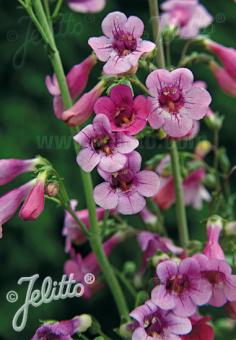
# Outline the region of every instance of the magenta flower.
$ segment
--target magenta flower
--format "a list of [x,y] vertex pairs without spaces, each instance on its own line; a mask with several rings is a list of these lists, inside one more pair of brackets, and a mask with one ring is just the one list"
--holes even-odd
[[135,135],[136,134],[144,129],[147,123],[147,118],[151,111],[151,103],[148,99],[141,95],[140,95],[135,98],[133,96],[132,90],[129,86],[125,85],[118,85],[113,87],[110,93],[110,97],[103,97],[99,98],[95,104],[94,110],[97,115],[101,113],[106,115],[110,121],[112,129],[112,131],[125,132],[131,135]]
[[161,7],[164,12],[161,17],[161,23],[162,29],[169,26],[173,27],[178,28],[179,34],[183,39],[187,39],[194,38],[198,35],[200,30],[207,27],[212,23],[213,19],[212,17],[202,5],[200,5],[198,0],[168,0],[163,3]]
[[223,65],[225,69],[229,74],[231,77],[236,78],[236,49],[232,48],[228,48],[213,41],[207,38],[204,42],[209,51],[210,51],[218,57]]
[[68,4],[71,9],[77,12],[86,13],[93,13],[102,11],[105,6],[105,0],[68,0]]
[[94,190],[94,198],[96,203],[105,209],[115,209],[119,212],[126,215],[139,213],[145,206],[146,204],[144,197],[151,197],[157,192],[159,184],[159,177],[154,172],[145,170],[140,171],[141,165],[141,155],[135,151],[128,155],[126,164],[125,164],[124,168],[116,172],[109,173],[99,170],[99,172],[105,182],[96,186]]
[[[96,63],[96,58],[92,55],[88,56],[83,62],[72,67],[72,68],[67,75],[66,78],[70,94],[72,99],[76,99],[84,90],[87,84],[89,75],[93,67]],[[57,79],[55,74],[51,77],[47,76],[45,81],[47,88],[49,92],[53,97],[53,105],[55,114],[58,119],[62,119],[62,114],[64,110],[64,106],[62,100],[61,94]]]
[[79,99],[72,107],[67,110],[63,112],[62,117],[61,119],[67,123],[70,127],[73,127],[84,124],[92,114],[94,110],[94,105],[97,100],[100,96],[104,90],[104,83],[105,82],[101,81],[90,91],[82,95]]
[[23,160],[15,159],[1,159],[0,162],[0,185],[3,185],[11,181],[18,176],[26,172],[29,172],[34,171],[35,167],[37,164],[38,160],[36,159]]
[[153,110],[148,119],[152,128],[163,128],[170,137],[176,138],[183,137],[189,133],[193,126],[194,121],[202,119],[207,114],[210,102],[211,102],[211,97],[207,91],[203,88],[197,87],[193,85],[193,75],[191,71],[185,68],[180,68],[170,72],[164,69],[160,69],[152,72],[148,77],[146,81],[146,84],[150,94],[153,105]]
[[209,321],[211,321],[211,317],[205,316],[207,317],[203,317],[197,314],[193,314],[195,315],[191,316],[190,320],[192,324],[192,331],[188,334],[181,337],[182,340],[214,340],[214,331],[213,327],[209,324]]
[[225,69],[221,67],[217,64],[215,62],[211,62],[210,64],[210,68],[217,81],[219,85],[225,93],[234,97],[236,97],[236,79],[233,78]]
[[228,301],[234,301],[236,297],[236,275],[231,275],[232,271],[231,268],[226,261],[217,259],[211,259],[206,256],[201,254],[196,254],[198,255],[194,255],[194,259],[199,263],[201,270],[201,274],[203,278],[207,280],[211,286],[211,295],[210,299],[208,303],[213,306],[218,307],[222,306]]
[[0,198],[0,239],[2,236],[2,225],[6,223],[9,219],[10,220],[22,203],[34,186],[35,184],[35,180],[33,180],[23,185],[18,188],[11,191],[1,197]]
[[[70,260],[66,261],[64,268],[64,272],[68,275],[73,274],[75,280],[83,284],[85,289],[83,297],[86,299],[91,297],[96,291],[100,289],[102,285],[98,278],[101,271],[101,269],[97,261],[96,256],[92,251],[87,256],[83,258],[79,253],[75,256],[73,256]],[[103,245],[103,249],[107,257],[109,257],[111,253],[116,246],[120,244],[123,239],[124,235],[118,233],[113,235],[110,239],[106,240]],[[92,273],[96,278],[95,282],[90,285],[86,284],[86,273]]]
[[74,137],[75,141],[81,145],[82,149],[77,157],[77,161],[83,170],[89,172],[93,170],[98,165],[101,170],[109,172],[114,172],[123,168],[127,160],[127,155],[140,145],[139,144],[138,140],[123,133],[112,133],[111,125],[106,115],[100,114],[94,118],[93,124],[88,125]]
[[130,315],[136,321],[129,325],[128,328],[133,331],[132,340],[139,340],[143,339],[148,340],[176,340],[181,339],[180,335],[187,334],[191,331],[191,323],[189,319],[177,316],[171,311],[165,311],[160,308],[154,304],[150,299],[143,305],[138,307],[131,312]]
[[43,211],[44,210],[45,200],[44,193],[45,195],[45,187],[46,175],[47,174],[43,173],[39,175],[38,176],[36,183],[28,195],[19,213],[19,217],[23,220],[25,220],[32,221],[37,219]]
[[112,12],[106,16],[102,23],[102,30],[104,34],[103,36],[96,38],[89,38],[89,44],[95,52],[99,60],[106,63],[103,69],[105,74],[123,74],[129,72],[133,72],[137,70],[139,60],[142,55],[153,51],[155,47],[154,43],[148,41],[144,41],[141,39],[144,29],[144,24],[138,17],[132,16],[127,19],[126,15],[120,12]]
[[174,313],[180,316],[192,316],[196,311],[196,306],[207,304],[212,294],[211,286],[206,278],[202,277],[200,267],[197,261],[192,258],[185,258],[179,265],[174,261],[167,260],[158,264],[157,269],[157,274],[161,284],[154,288],[152,292],[152,301],[161,308],[165,310],[173,309]]
[[[81,231],[77,223],[71,215],[66,211],[65,214],[64,225],[63,230],[63,234],[66,238],[65,247],[65,251],[67,252],[71,252],[72,248],[72,244],[77,245],[83,244],[87,240],[86,238]],[[78,203],[75,199],[71,201],[71,206],[72,210],[74,210],[77,216],[85,225],[88,229],[90,228],[89,215],[88,209],[84,209],[79,211],[75,211],[76,207]],[[96,208],[96,213],[98,221],[100,221],[104,218],[105,212],[106,211],[102,208]]]
[[207,223],[207,230],[208,240],[203,252],[208,258],[214,259],[225,260],[225,257],[224,252],[219,243],[220,234],[221,234],[223,227],[222,220],[219,216],[215,216],[211,218],[210,218]]
[[84,315],[77,316],[70,320],[66,320],[55,322],[45,323],[37,329],[36,333],[35,334],[32,338],[31,340],[44,340],[48,339],[67,340],[73,340],[72,336],[80,332],[85,332],[92,324],[92,320],[90,316],[86,314],[82,314]]

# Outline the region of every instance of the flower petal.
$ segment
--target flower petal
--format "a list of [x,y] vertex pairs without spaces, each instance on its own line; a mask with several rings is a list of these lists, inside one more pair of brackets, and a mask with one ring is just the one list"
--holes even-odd
[[136,178],[138,182],[137,185],[137,191],[142,195],[146,197],[151,197],[155,195],[158,191],[158,190],[160,183],[159,176],[154,172],[153,171],[143,170],[137,174]]
[[176,300],[172,294],[169,294],[164,285],[161,285],[157,286],[153,289],[151,294],[151,298],[153,302],[154,303],[161,308],[165,310],[169,310],[174,308],[175,306]]
[[118,196],[116,192],[112,189],[109,183],[105,182],[96,186],[94,190],[94,198],[96,203],[105,209],[114,209],[117,207],[118,201]]
[[121,12],[117,11],[114,12],[110,13],[104,18],[104,19],[102,23],[102,30],[105,36],[106,35],[108,37],[113,38],[114,34],[118,31],[123,29],[127,21],[127,18],[125,14]]
[[93,150],[88,148],[84,148],[86,149],[81,150],[77,156],[76,161],[77,159],[77,162],[82,169],[87,172],[90,172],[97,166],[101,159],[101,154],[100,154]]
[[117,211],[123,214],[127,215],[131,215],[135,214],[139,212],[145,207],[146,203],[145,199],[138,193],[137,192],[131,193],[133,192],[129,193],[121,193],[119,196],[118,204],[117,207]]
[[108,156],[104,155],[101,158],[101,160],[99,164],[99,168],[104,171],[109,172],[115,172],[122,169],[124,166],[127,160],[127,157],[124,155],[118,152],[116,153],[114,153]]

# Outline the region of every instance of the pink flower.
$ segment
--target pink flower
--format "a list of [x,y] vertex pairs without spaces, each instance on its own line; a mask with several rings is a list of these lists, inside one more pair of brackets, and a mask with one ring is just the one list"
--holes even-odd
[[69,126],[73,127],[76,126],[81,125],[86,122],[93,112],[94,110],[94,105],[96,101],[100,96],[104,90],[104,83],[105,82],[101,81],[90,91],[82,95],[79,99],[72,107],[62,113],[62,120],[66,122]]
[[[64,221],[63,234],[66,238],[66,240],[65,245],[66,243],[65,250],[66,252],[70,252],[72,249],[72,244],[78,245],[82,244],[86,242],[86,238],[81,231],[77,223],[71,215],[67,212],[65,212],[65,217]],[[71,206],[72,210],[74,210],[77,216],[85,225],[88,229],[90,228],[89,215],[88,209],[84,209],[79,211],[75,211],[76,207],[78,203],[75,199],[71,201]],[[102,208],[97,208],[96,211],[98,221],[100,221],[104,218],[105,212],[106,211]]]
[[215,62],[211,62],[210,64],[210,68],[214,75],[219,85],[225,93],[234,97],[236,97],[236,79],[233,78],[225,69],[221,67],[217,64]]
[[168,0],[163,3],[161,7],[164,12],[161,17],[161,24],[162,28],[166,27],[171,26],[178,28],[180,37],[187,39],[196,37],[199,33],[200,29],[205,28],[211,24],[213,19],[212,17],[203,6],[199,4],[198,0]]
[[211,286],[211,296],[209,302],[210,305],[217,307],[223,306],[227,301],[234,301],[236,297],[236,275],[232,275],[231,272],[232,272],[231,268],[226,261],[217,259],[211,259],[204,255],[200,254],[195,254],[194,259],[199,263],[201,270],[201,274],[203,278],[207,280]]
[[[90,298],[94,292],[101,288],[101,283],[98,279],[97,276],[100,274],[101,270],[96,258],[95,254],[92,252],[87,255],[84,259],[79,253],[71,259],[65,262],[64,271],[68,276],[73,273],[75,281],[82,283],[85,287],[84,298]],[[111,238],[104,242],[103,249],[108,258],[113,250],[123,239],[123,235],[117,233],[111,237]],[[92,273],[96,278],[95,282],[90,285],[86,284],[85,275],[88,273]]]
[[102,30],[104,34],[103,36],[96,38],[89,38],[89,44],[95,52],[99,60],[106,63],[103,69],[105,74],[123,74],[132,71],[132,72],[136,70],[138,66],[138,62],[141,56],[145,53],[151,52],[155,49],[155,44],[148,41],[144,41],[141,39],[144,29],[144,24],[138,17],[132,16],[127,19],[126,15],[120,12],[112,12],[106,16],[102,23]]
[[94,109],[95,113],[98,114],[102,113],[107,116],[111,123],[112,131],[125,132],[131,135],[136,134],[144,129],[147,123],[147,118],[151,110],[151,103],[148,99],[141,95],[140,95],[135,98],[133,96],[132,90],[129,86],[125,85],[118,85],[113,87],[110,93],[110,97],[103,97],[99,98],[95,104]]
[[29,172],[34,171],[36,165],[38,160],[36,159],[23,160],[15,159],[1,159],[0,162],[0,185],[3,185],[11,181],[18,176],[26,172]]
[[124,168],[116,172],[109,173],[99,170],[99,172],[105,182],[96,186],[94,190],[94,198],[96,203],[105,209],[115,209],[119,212],[126,215],[139,213],[145,206],[146,204],[144,197],[151,197],[157,192],[159,184],[159,177],[154,172],[145,170],[140,171],[141,165],[141,155],[135,151],[128,155],[126,164],[125,164]]
[[105,6],[105,0],[68,0],[68,4],[71,9],[77,12],[86,13],[93,13],[102,11]]
[[140,215],[145,224],[155,225],[157,222],[157,216],[152,213],[149,209],[145,207],[140,213]]
[[[72,99],[76,99],[84,90],[87,84],[89,75],[93,67],[96,63],[96,58],[92,55],[88,56],[83,62],[72,67],[72,68],[67,75],[66,78],[70,94]],[[62,119],[62,114],[64,110],[64,106],[62,100],[61,94],[57,79],[55,73],[52,77],[48,76],[46,78],[46,85],[49,92],[53,97],[53,105],[55,114],[58,119]]]
[[92,320],[90,316],[86,314],[82,314],[84,315],[77,316],[70,320],[66,320],[55,322],[45,323],[37,329],[36,333],[35,334],[32,338],[31,340],[44,340],[48,339],[67,340],[72,340],[72,336],[79,332],[84,332],[91,326],[92,322]]
[[182,340],[214,340],[214,332],[213,328],[210,324],[209,326],[209,321],[211,321],[211,317],[203,317],[197,314],[191,316],[190,320],[192,324],[192,331],[188,334],[181,337]]
[[182,338],[178,335],[188,334],[191,330],[191,323],[189,319],[177,316],[171,311],[165,311],[160,308],[150,300],[145,303],[145,304],[134,309],[129,315],[136,320],[127,327],[133,331],[132,340],[157,340],[179,340]]
[[38,175],[37,181],[36,183],[28,195],[19,213],[19,217],[23,220],[30,220],[28,221],[36,220],[44,210],[45,200],[44,196],[45,190],[45,182],[46,178],[44,173]]
[[236,50],[233,48],[228,48],[213,41],[207,38],[204,42],[209,51],[210,51],[218,57],[222,63],[225,69],[229,74],[232,78],[236,78]]
[[34,186],[35,184],[35,180],[33,180],[21,186],[20,187],[9,192],[0,198],[0,239],[2,236],[2,225],[6,223],[15,213],[29,193]]
[[219,216],[215,216],[211,218],[210,218],[207,223],[207,230],[208,240],[203,252],[208,258],[213,259],[225,260],[225,257],[224,252],[221,247],[219,243],[219,239],[221,232],[223,228],[222,220]]
[[84,171],[90,172],[98,165],[101,170],[109,172],[114,172],[123,168],[127,160],[127,154],[128,154],[138,147],[138,140],[123,133],[118,133],[112,132],[111,125],[107,117],[102,114],[100,114],[95,117],[93,124],[88,125],[74,137],[75,141],[81,145],[82,149],[76,158],[78,163]]
[[157,269],[157,274],[161,284],[154,288],[152,292],[152,301],[162,309],[167,310],[173,309],[173,311],[176,315],[183,316],[192,316],[196,311],[196,306],[207,304],[212,294],[211,286],[208,281],[208,280],[201,276],[201,270],[197,261],[192,258],[185,258],[179,265],[174,261],[167,260],[158,264]]
[[164,69],[160,69],[152,72],[148,77],[146,81],[146,84],[150,94],[153,105],[153,111],[148,118],[150,125],[154,128],[163,128],[166,133],[171,137],[177,138],[186,136],[189,133],[193,126],[194,121],[202,119],[207,114],[210,102],[211,102],[211,97],[207,91],[203,88],[197,87],[193,85],[193,75],[191,71],[185,68],[181,68],[170,72]]

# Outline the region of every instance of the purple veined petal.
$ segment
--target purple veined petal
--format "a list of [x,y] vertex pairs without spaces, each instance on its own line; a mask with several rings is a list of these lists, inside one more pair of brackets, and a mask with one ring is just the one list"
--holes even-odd
[[77,156],[76,160],[77,160],[78,165],[85,171],[87,172],[91,172],[99,163],[101,159],[101,154],[91,149],[87,148],[81,150]]
[[226,296],[229,301],[235,301],[236,299],[236,275],[231,275],[226,278],[226,282],[224,288],[224,292]]
[[93,13],[102,11],[105,5],[105,0],[68,0],[68,4],[71,9],[77,12],[84,13]]
[[97,204],[105,209],[114,209],[117,207],[118,201],[118,195],[111,187],[109,183],[105,182],[96,186],[94,190],[94,197],[96,204]]
[[106,182],[110,182],[111,180],[112,174],[103,170],[99,167],[98,166],[97,170],[99,174]]
[[179,88],[184,90],[185,91],[189,90],[192,87],[194,79],[193,73],[188,69],[186,68],[179,68],[171,72],[172,82],[180,86],[179,87]]
[[198,262],[192,258],[186,258],[180,263],[179,268],[179,273],[181,274],[185,274],[198,277],[198,276],[200,272],[200,268]]
[[178,266],[176,262],[168,260],[162,262],[157,266],[157,270],[156,270],[158,278],[159,278],[162,283],[166,283],[168,279],[169,279],[174,276],[177,275],[178,271]]
[[142,42],[140,44],[140,50],[144,53],[148,53],[152,52],[155,48],[156,46],[153,42],[144,40],[142,40]]
[[174,313],[179,316],[184,317],[188,317],[192,315],[196,312],[196,305],[192,300],[188,294],[180,294],[176,300],[175,307],[173,310]]
[[128,107],[132,108],[133,102],[133,94],[132,89],[127,85],[122,84],[115,86],[111,89],[110,93],[110,97],[115,106],[121,107],[124,105],[125,107],[130,106]]
[[1,159],[0,162],[0,185],[3,185],[8,183],[14,179],[18,176],[26,172],[29,172],[34,171],[37,160],[35,159],[24,160],[16,159]]
[[111,99],[108,97],[102,96],[104,97],[100,97],[96,102],[94,108],[95,113],[98,114],[102,114],[106,115],[109,119],[110,121],[112,120],[114,116],[116,111],[116,107]]
[[[122,74],[126,73],[131,70],[134,65],[132,64],[130,59],[130,55],[120,58],[117,54],[113,52],[110,56],[110,57],[106,64],[104,65],[103,70],[105,74],[109,75],[113,75]],[[138,63],[138,58],[136,58],[137,60]]]
[[192,18],[193,24],[194,25],[196,24],[199,28],[203,28],[208,26],[212,23],[213,19],[213,18],[205,8],[200,4],[199,3],[194,11],[194,14]]
[[229,264],[225,261],[224,260],[212,259],[208,260],[210,259],[208,258],[207,270],[210,271],[217,271],[222,273],[226,275],[226,276],[231,274],[232,270]]
[[109,13],[104,19],[102,23],[102,30],[105,36],[112,38],[113,38],[114,34],[121,29],[123,29],[127,21],[127,18],[125,14],[121,12],[117,11],[115,12]]
[[169,310],[174,308],[176,303],[176,299],[175,298],[172,294],[168,293],[164,285],[158,285],[160,286],[156,286],[152,291],[151,296],[152,301],[159,307],[165,310]]
[[190,119],[186,117],[182,117],[179,119],[178,119],[174,117],[169,117],[171,118],[166,118],[164,123],[163,128],[167,134],[171,137],[176,138],[184,137],[186,135],[191,131],[193,123],[192,119]]
[[208,303],[210,305],[216,307],[220,307],[224,305],[227,301],[227,299],[224,292],[224,287],[220,286],[219,288],[217,285],[214,285],[212,288],[212,295]]
[[94,128],[92,124],[90,124],[88,125],[76,135],[74,136],[74,140],[79,144],[84,147],[89,147],[91,142],[91,139],[95,137],[96,134],[95,133]]
[[138,213],[145,207],[146,203],[145,199],[138,193],[136,192],[129,192],[127,193],[120,193],[119,196],[118,200],[117,211],[125,215],[133,215]]
[[127,167],[131,169],[132,169],[133,172],[138,172],[140,171],[142,159],[141,156],[137,151],[134,151],[128,155],[127,163]]
[[139,118],[145,120],[146,122],[149,115],[152,111],[152,103],[150,99],[143,96],[144,95],[139,95],[134,99],[133,106],[134,111],[135,109],[136,114],[136,118]]
[[147,315],[156,311],[157,308],[155,304],[150,300],[147,300],[144,305],[136,307],[130,314],[131,317],[137,321],[138,321],[139,324],[143,326],[145,321],[146,315]]
[[206,304],[207,304],[211,297],[212,293],[212,288],[210,283],[205,279],[193,279],[191,285],[191,298],[196,305],[200,306]]
[[93,126],[95,133],[99,135],[104,132],[110,134],[111,132],[111,125],[109,120],[107,116],[103,114],[99,114],[97,115],[96,115],[93,121]]
[[158,191],[160,183],[159,177],[155,172],[146,170],[143,170],[136,175],[137,185],[137,191],[142,195],[146,197],[151,197],[155,195]]
[[149,123],[152,128],[154,129],[158,129],[162,127],[165,122],[164,118],[155,110],[156,111],[151,112],[151,113],[148,118]]
[[62,99],[60,95],[58,96],[54,96],[53,99],[53,109],[55,114],[58,119],[62,119],[62,114],[64,110],[64,107]]
[[[183,111],[185,111],[186,116],[190,118],[195,120],[199,120],[203,118],[207,113],[211,102],[211,97],[208,91],[202,88],[197,87],[193,87],[193,88],[186,92],[185,95],[185,105],[183,109]],[[199,98],[201,99],[199,103]]]
[[113,51],[112,46],[112,41],[106,37],[105,36],[101,36],[101,37],[90,38],[88,41],[88,43],[93,50],[95,51],[97,58],[101,61],[105,62],[109,59],[112,52]]
[[150,94],[155,97],[159,96],[158,95],[158,91],[159,93],[163,87],[163,85],[170,84],[171,84],[172,80],[171,73],[168,71],[164,69],[159,69],[150,73],[146,80],[146,85],[148,89]]
[[127,21],[124,27],[124,31],[129,33],[133,35],[132,36],[136,38],[140,38],[143,34],[144,30],[144,25],[141,19],[135,16],[130,16]]
[[99,164],[99,168],[104,171],[107,172],[111,172],[109,173],[115,172],[122,169],[125,165],[127,160],[127,157],[124,155],[118,152],[116,153],[114,153],[108,156],[104,155],[101,158],[101,160]]
[[142,339],[149,340],[153,340],[153,337],[148,336],[144,328],[140,327],[138,327],[134,332],[132,335],[132,340],[138,340]]
[[177,316],[171,312],[172,313],[167,313],[166,318],[168,325],[167,329],[172,333],[174,333],[180,335],[189,334],[192,329],[191,321],[187,318],[185,318]]
[[121,133],[117,135],[117,141],[116,150],[120,152],[121,153],[127,154],[132,152],[132,151],[138,147],[139,143],[139,141],[135,138],[130,136],[123,133]]

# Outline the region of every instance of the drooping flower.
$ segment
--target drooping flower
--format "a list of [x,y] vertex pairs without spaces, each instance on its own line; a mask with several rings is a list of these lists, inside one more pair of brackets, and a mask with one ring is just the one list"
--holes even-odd
[[[87,84],[89,75],[93,67],[96,63],[96,57],[93,55],[91,55],[82,62],[80,64],[74,65],[67,75],[66,78],[69,90],[72,99],[76,99],[84,90]],[[47,88],[49,92],[53,97],[53,106],[55,114],[58,119],[62,119],[62,114],[64,110],[64,106],[62,100],[61,93],[56,76],[55,74],[51,77],[47,76],[45,81]]]
[[219,239],[223,226],[222,219],[218,216],[214,216],[208,220],[207,225],[207,230],[208,240],[203,252],[208,258],[213,259],[225,260],[225,257],[224,252],[219,243]]
[[213,19],[211,15],[207,11],[199,2],[198,0],[167,0],[160,6],[164,12],[161,16],[161,24],[162,28],[170,26],[178,29],[179,34],[183,39],[187,39],[194,38],[198,35],[200,30],[207,27],[211,24]]
[[8,183],[18,176],[26,172],[30,172],[35,170],[35,166],[36,166],[38,162],[37,158],[33,159],[26,160],[12,159],[1,159],[0,162],[0,185],[4,185],[4,184]]
[[76,12],[85,13],[93,13],[102,11],[105,6],[106,1],[104,0],[68,0],[68,4],[70,8]]
[[80,144],[82,148],[77,157],[77,161],[83,170],[89,172],[93,170],[98,165],[101,170],[109,172],[114,172],[123,168],[127,160],[127,154],[128,154],[138,147],[138,140],[124,133],[119,133],[113,132],[108,118],[104,114],[99,114],[94,119],[93,124],[88,125],[74,137],[75,141]]
[[139,213],[145,206],[146,204],[144,197],[152,197],[157,192],[159,184],[159,177],[154,172],[145,170],[140,171],[141,165],[141,155],[135,151],[128,155],[126,164],[125,164],[124,168],[116,172],[109,173],[99,170],[99,172],[105,182],[96,186],[94,190],[94,199],[97,204],[105,209],[115,209],[119,212],[126,215]]
[[61,119],[65,122],[71,127],[81,125],[86,122],[93,112],[95,103],[97,100],[101,95],[104,90],[104,82],[100,81],[92,90],[88,92],[83,94],[75,104],[70,108],[62,113],[62,117]]
[[2,225],[6,223],[14,215],[21,204],[35,185],[35,180],[33,180],[7,193],[1,197],[0,198],[0,239],[2,236]]
[[[77,281],[83,284],[85,289],[83,297],[87,299],[91,297],[93,293],[100,289],[102,285],[98,278],[101,271],[100,267],[97,261],[96,255],[92,252],[83,258],[79,253],[72,257],[70,260],[66,261],[64,268],[64,272],[68,275],[73,274],[73,278]],[[107,257],[109,257],[114,248],[121,243],[124,237],[121,233],[116,233],[112,237],[103,243],[103,249]],[[96,277],[95,282],[89,285],[86,282],[86,274],[91,273]]]
[[212,259],[202,254],[197,254],[193,256],[195,260],[199,263],[201,270],[201,274],[203,278],[207,280],[211,286],[211,295],[210,299],[208,303],[213,306],[218,307],[222,306],[228,301],[234,301],[236,297],[236,275],[232,275],[232,269],[226,261],[217,259]]
[[205,39],[204,43],[208,50],[210,51],[218,57],[223,65],[225,70],[228,72],[231,77],[236,79],[236,49],[232,48],[229,48],[219,44],[209,39]]
[[203,317],[197,314],[195,314],[189,318],[192,324],[192,331],[188,334],[181,337],[182,340],[214,340],[214,332],[213,328],[209,323],[210,320],[211,322],[211,317],[205,316],[207,317]]
[[[64,225],[63,230],[63,234],[66,238],[65,247],[65,251],[69,253],[72,249],[72,244],[78,245],[82,244],[86,242],[86,238],[81,231],[77,223],[71,215],[66,211],[65,214]],[[71,203],[71,207],[73,211],[75,211],[76,215],[85,225],[89,230],[90,225],[89,218],[89,214],[88,209],[85,209],[78,211],[75,210],[78,203],[77,200],[72,200]],[[98,221],[102,220],[103,219],[105,214],[105,210],[102,208],[96,208],[96,213]]]
[[220,66],[216,63],[215,62],[211,62],[210,64],[210,68],[217,81],[219,85],[225,93],[234,97],[236,97],[236,79],[233,78],[224,68]]
[[109,97],[103,97],[99,98],[95,104],[94,110],[97,115],[101,113],[106,115],[110,121],[112,130],[119,132],[125,132],[131,135],[137,134],[139,132],[143,130],[147,123],[147,118],[151,110],[151,103],[148,98],[143,97],[145,96],[140,95],[135,98],[134,99],[132,91],[130,87],[126,85],[117,85],[111,89]]
[[23,220],[27,220],[29,221],[36,220],[40,215],[43,212],[45,203],[45,189],[46,173],[40,173],[37,178],[36,183],[33,187],[31,191],[29,193],[19,213],[19,217]]
[[61,340],[73,340],[72,336],[77,333],[82,333],[86,331],[92,324],[92,319],[89,315],[85,314],[82,314],[82,315],[74,317],[73,319],[54,322],[48,322],[39,327],[34,335],[31,340],[44,340],[48,339]]
[[147,77],[146,84],[150,94],[153,106],[153,110],[148,119],[152,128],[163,128],[166,133],[171,137],[176,138],[184,137],[190,132],[193,127],[193,123],[203,118],[207,114],[211,100],[211,97],[207,90],[193,85],[193,75],[191,71],[185,68],[180,68],[170,72],[164,69],[161,69],[154,71]]
[[165,310],[173,310],[176,315],[183,316],[192,316],[196,311],[196,306],[207,304],[212,294],[211,286],[206,278],[202,277],[200,267],[197,261],[192,258],[186,258],[178,265],[175,261],[167,260],[159,263],[157,267],[157,275],[161,283],[152,290],[152,301],[161,308]]
[[132,16],[127,19],[126,15],[120,12],[112,12],[106,16],[102,23],[103,36],[96,38],[89,38],[89,44],[95,52],[99,60],[106,63],[103,69],[105,74],[122,74],[130,72],[135,72],[138,66],[138,62],[141,56],[146,53],[152,52],[155,48],[155,44],[151,42],[142,40],[141,37],[144,30],[144,24],[138,17]]
[[143,305],[138,307],[131,312],[130,316],[136,320],[131,324],[127,327],[133,332],[132,336],[132,340],[139,340],[143,339],[150,340],[176,340],[181,339],[180,335],[187,334],[191,331],[191,323],[189,319],[177,316],[171,311],[165,311],[160,308],[150,300]]

